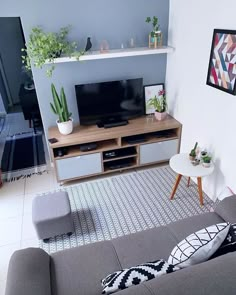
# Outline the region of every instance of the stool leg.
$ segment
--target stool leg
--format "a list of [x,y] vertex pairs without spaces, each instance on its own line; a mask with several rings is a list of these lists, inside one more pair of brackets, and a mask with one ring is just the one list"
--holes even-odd
[[189,187],[191,178],[189,176],[188,178],[187,187]]
[[203,206],[203,198],[202,185],[202,181],[201,177],[198,177],[197,179],[198,185],[199,197],[200,201],[200,205]]
[[174,187],[172,192],[170,200],[171,199],[172,200],[173,199],[176,192],[178,186],[182,177],[182,175],[180,174],[178,174],[176,180]]

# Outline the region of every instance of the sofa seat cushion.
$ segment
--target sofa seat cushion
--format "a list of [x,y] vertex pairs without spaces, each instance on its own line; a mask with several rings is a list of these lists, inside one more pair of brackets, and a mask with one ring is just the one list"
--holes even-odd
[[220,223],[225,222],[219,215],[213,212],[209,213],[205,213],[200,215],[193,216],[173,223],[168,224],[167,227],[175,237],[177,240],[177,242],[179,242],[186,238],[189,235],[206,227],[216,224]]
[[113,246],[110,241],[104,241],[95,243],[58,252],[51,255],[51,277],[52,295],[76,295],[80,294],[87,295],[101,295],[102,291],[101,280],[108,274],[121,269],[121,265],[120,264]]
[[149,261],[154,261],[158,259],[162,259],[167,260],[174,246],[176,245],[177,241],[168,228],[164,227],[160,227],[156,228],[150,229],[118,238],[111,241],[113,244],[119,258],[122,268],[127,268]]

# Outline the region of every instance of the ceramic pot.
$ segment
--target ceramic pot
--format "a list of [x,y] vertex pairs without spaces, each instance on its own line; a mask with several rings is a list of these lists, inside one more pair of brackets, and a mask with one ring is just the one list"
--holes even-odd
[[156,111],[155,112],[155,118],[159,121],[160,121],[165,119],[167,115],[167,112],[164,112],[160,113]]
[[68,135],[68,134],[72,133],[73,129],[73,120],[71,117],[70,120],[66,122],[59,122],[59,120],[56,121],[58,126],[59,132],[64,135]]
[[211,163],[204,163],[203,161],[202,165],[203,167],[208,168],[211,166]]

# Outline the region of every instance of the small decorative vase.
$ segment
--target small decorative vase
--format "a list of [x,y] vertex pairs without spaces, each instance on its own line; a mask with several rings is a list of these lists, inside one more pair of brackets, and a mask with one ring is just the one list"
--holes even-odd
[[162,113],[155,111],[155,118],[159,121],[164,120],[167,116],[167,112],[162,112]]
[[68,134],[72,133],[73,129],[73,120],[71,117],[70,120],[66,122],[59,122],[59,120],[56,121],[58,126],[59,132],[64,135],[68,135]]

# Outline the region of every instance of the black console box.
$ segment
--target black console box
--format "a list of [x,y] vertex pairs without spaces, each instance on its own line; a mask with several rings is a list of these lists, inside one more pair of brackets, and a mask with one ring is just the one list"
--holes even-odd
[[107,167],[112,170],[119,169],[131,166],[132,164],[132,162],[130,160],[126,159],[125,160],[121,159],[123,160],[118,160],[110,162],[107,163]]
[[85,152],[89,151],[94,150],[97,148],[97,144],[95,143],[90,143],[86,144],[80,145],[80,151]]
[[146,135],[133,135],[135,136],[130,136],[125,138],[125,141],[130,144],[140,143],[141,142],[145,142],[147,140],[145,136]]
[[137,153],[135,148],[133,147],[129,147],[127,148],[120,149],[114,150],[104,151],[103,154],[103,158],[106,159],[116,158],[119,157],[132,155],[136,155],[136,153]]

